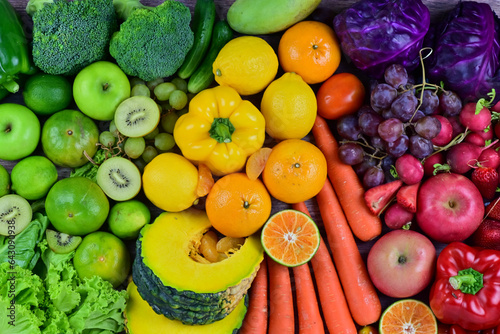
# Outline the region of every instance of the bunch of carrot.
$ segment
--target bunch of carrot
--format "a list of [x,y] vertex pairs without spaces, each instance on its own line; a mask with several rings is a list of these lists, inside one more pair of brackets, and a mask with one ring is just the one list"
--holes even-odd
[[[317,334],[325,333],[325,328],[330,333],[353,334],[357,333],[356,323],[362,327],[379,321],[381,313],[381,304],[377,293],[369,277],[366,266],[355,241],[355,236],[363,241],[368,241],[380,235],[382,227],[380,219],[369,211],[364,201],[364,190],[352,167],[344,164],[338,159],[338,145],[326,121],[318,116],[312,131],[317,146],[321,149],[327,160],[328,178],[316,198],[327,237],[328,247],[321,238],[319,249],[309,263],[290,269],[275,262],[267,257],[263,262],[250,291],[250,301],[248,311],[240,332],[244,334],[295,333],[297,325],[298,333]],[[305,203],[296,203],[293,208],[310,215]],[[295,305],[292,284],[292,277],[295,283]]]

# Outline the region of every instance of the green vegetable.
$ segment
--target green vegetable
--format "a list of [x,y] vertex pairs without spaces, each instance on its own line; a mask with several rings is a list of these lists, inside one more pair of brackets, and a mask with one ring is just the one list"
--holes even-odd
[[124,319],[123,314],[128,296],[126,291],[118,291],[113,289],[111,284],[96,276],[90,279],[80,280],[72,263],[74,252],[63,254],[57,254],[50,250],[44,240],[40,245],[43,250],[41,258],[45,267],[45,274],[41,276],[35,275],[29,270],[16,265],[13,269],[8,262],[0,265],[0,307],[7,311],[11,306],[12,312],[0,312],[0,333],[61,334],[91,333],[108,334],[121,332],[124,328]]
[[33,74],[35,69],[32,63],[27,40],[20,20],[18,15],[8,0],[0,0],[0,65],[0,99],[6,96],[9,92],[14,93],[19,90],[19,85],[16,81],[19,74]]
[[226,21],[218,21],[214,26],[210,47],[205,57],[200,65],[188,80],[188,91],[191,93],[197,93],[204,89],[208,88],[214,80],[214,77],[212,65],[223,46],[233,38],[233,32],[232,30]]
[[46,229],[49,223],[48,218],[40,213],[36,211],[33,215],[33,219],[27,227],[20,233],[14,237],[4,236],[0,236],[0,263],[6,262],[13,263],[25,269],[33,270],[41,254],[38,244],[44,239]]
[[92,159],[92,162],[90,161],[79,167],[72,169],[70,173],[70,177],[80,176],[85,177],[97,183],[97,171],[100,164],[105,160],[118,153],[117,149],[112,150],[108,149],[99,148],[94,155]]
[[182,65],[178,70],[177,75],[184,80],[191,76],[201,62],[209,47],[215,20],[216,12],[214,0],[197,0],[195,5],[192,25],[194,33],[194,44],[188,53]]
[[179,69],[194,42],[194,35],[190,27],[191,15],[189,8],[185,5],[175,0],[167,0],[156,7],[143,6],[138,0],[114,0],[115,7],[119,17],[125,20],[120,26],[120,30],[111,38],[109,51],[123,71],[130,76],[135,76],[147,82],[158,78],[171,76]]
[[57,75],[73,75],[88,65],[96,61],[101,60],[108,56],[108,47],[110,38],[117,28],[117,20],[112,0],[82,0],[78,1],[58,0],[29,0],[26,9],[27,13],[32,16],[33,24],[33,45],[32,52],[34,64],[46,73]]

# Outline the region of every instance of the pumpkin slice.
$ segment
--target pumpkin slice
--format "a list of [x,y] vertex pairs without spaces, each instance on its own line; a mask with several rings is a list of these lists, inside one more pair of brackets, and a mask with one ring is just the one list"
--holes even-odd
[[130,334],[170,334],[174,333],[179,334],[228,333],[232,333],[240,328],[247,310],[247,298],[242,299],[235,308],[228,316],[221,320],[207,325],[186,325],[179,321],[170,319],[162,315],[155,313],[148,303],[141,297],[134,282],[130,282],[127,288],[129,296],[124,314],[126,318],[126,331]]
[[154,311],[171,319],[180,321],[185,324],[207,324],[223,319],[234,310],[247,292],[263,259],[263,250],[258,235],[249,236],[240,248],[228,258],[216,263],[202,263],[195,260],[202,235],[212,227],[205,211],[192,208],[179,212],[163,212],[153,223],[144,227],[137,241],[137,253],[133,267],[133,279],[142,298],[147,301]]

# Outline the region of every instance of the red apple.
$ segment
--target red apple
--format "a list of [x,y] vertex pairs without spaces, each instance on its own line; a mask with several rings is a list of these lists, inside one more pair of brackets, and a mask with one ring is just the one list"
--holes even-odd
[[413,296],[425,289],[430,283],[433,277],[436,259],[436,249],[430,240],[422,234],[416,231],[399,229],[400,230],[393,230],[387,233],[374,243],[369,252],[367,260],[367,267],[369,275],[375,287],[382,293],[390,297],[401,298],[405,298]]
[[427,236],[439,242],[448,243],[455,241],[462,241],[468,238],[478,227],[481,222],[484,215],[484,203],[481,194],[475,185],[466,177],[460,174],[452,173],[442,173],[431,177],[424,182],[420,187],[417,199],[417,205],[416,220],[418,225]]

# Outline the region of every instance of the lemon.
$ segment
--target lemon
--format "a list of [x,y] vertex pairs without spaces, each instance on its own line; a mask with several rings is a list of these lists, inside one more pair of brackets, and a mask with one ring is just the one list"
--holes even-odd
[[220,51],[213,64],[213,71],[216,82],[220,85],[226,85],[232,87],[241,95],[251,95],[256,94],[264,90],[275,77],[277,73],[279,65],[278,58],[274,50],[264,39],[254,36],[242,36],[233,39],[226,44]]
[[57,75],[52,75],[43,73],[39,73],[30,77],[25,84],[23,91],[23,98],[27,107],[37,114],[42,115],[49,115],[68,107],[71,102],[73,97],[72,92],[72,85],[65,77]]
[[181,155],[170,152],[166,152],[158,155],[145,166],[143,174],[143,189],[146,196],[154,205],[163,210],[171,212],[179,212],[191,207],[197,198],[196,190],[198,182],[198,170],[191,162]]
[[300,75],[289,71],[279,78],[273,81],[265,90],[261,101],[261,111],[265,119],[267,134],[276,140],[295,139],[301,139],[307,135],[312,129],[317,113],[317,103],[315,94],[312,88],[304,81]]

